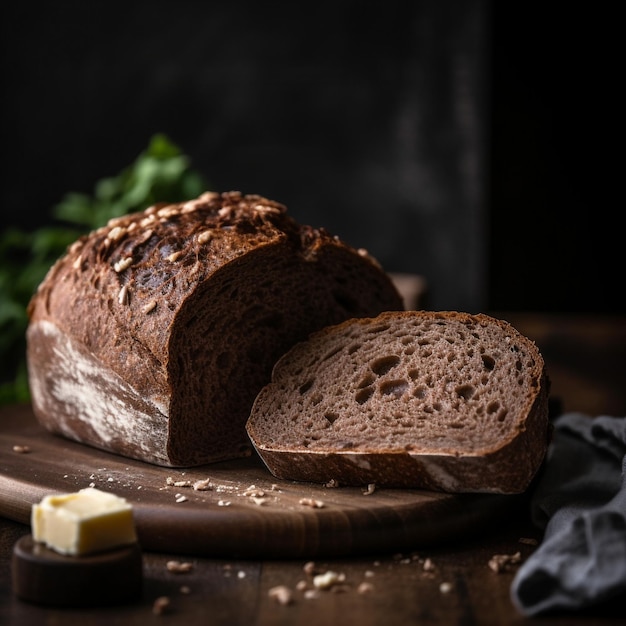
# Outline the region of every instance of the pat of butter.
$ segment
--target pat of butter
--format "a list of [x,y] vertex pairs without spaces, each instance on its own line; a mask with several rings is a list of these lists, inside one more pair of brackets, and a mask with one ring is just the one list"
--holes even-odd
[[62,554],[71,555],[80,555],[107,550],[137,542],[131,505],[123,498],[94,488],[86,488],[74,493],[47,496],[38,504],[33,505],[31,513],[31,523],[33,539]]

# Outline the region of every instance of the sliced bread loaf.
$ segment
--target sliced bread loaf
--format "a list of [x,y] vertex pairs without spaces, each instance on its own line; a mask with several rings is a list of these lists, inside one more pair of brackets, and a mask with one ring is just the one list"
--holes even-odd
[[548,441],[548,381],[542,356],[535,345],[506,322],[482,314],[474,315],[458,312],[386,312],[370,319],[353,319],[318,332],[286,353],[274,367],[272,381],[258,394],[246,427],[251,440],[270,471],[282,479],[323,483],[334,481],[341,485],[375,485],[463,492],[519,493],[526,490],[544,459]]
[[257,391],[269,381],[273,364],[287,349],[313,331],[349,318],[375,315],[384,310],[402,308],[402,300],[386,273],[366,252],[352,248],[326,232],[296,223],[281,204],[256,195],[209,193],[186,203],[154,206],[143,212],[121,217],[76,242],[50,271],[30,303],[27,353],[33,406],[39,421],[50,431],[112,452],[166,466],[190,466],[250,454],[251,446],[244,427]]

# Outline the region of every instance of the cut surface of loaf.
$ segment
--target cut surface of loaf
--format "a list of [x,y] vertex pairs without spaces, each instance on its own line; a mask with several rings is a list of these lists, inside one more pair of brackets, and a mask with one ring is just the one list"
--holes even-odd
[[385,312],[374,318],[354,319],[320,331],[285,354],[275,366],[271,382],[258,394],[246,427],[251,440],[270,471],[279,478],[322,483],[334,481],[340,485],[375,485],[461,492],[520,493],[528,487],[544,459],[548,440],[548,404],[549,382],[542,357],[535,344],[504,321],[481,314],[474,315],[453,311]]
[[190,202],[153,206],[145,211],[111,220],[108,225],[76,241],[51,269],[30,302],[27,353],[33,408],[40,422],[50,431],[112,452],[166,466],[191,466],[251,454],[245,423],[258,390],[269,381],[273,364],[287,349],[314,331],[353,317],[376,315],[383,310],[403,308],[401,298],[387,275],[367,253],[352,248],[326,232],[296,223],[281,204],[256,195],[210,192]]

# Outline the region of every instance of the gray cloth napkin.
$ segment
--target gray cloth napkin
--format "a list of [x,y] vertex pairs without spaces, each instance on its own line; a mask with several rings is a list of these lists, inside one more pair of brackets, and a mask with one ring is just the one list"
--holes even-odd
[[592,418],[579,413],[567,413],[556,419],[553,439],[549,449],[544,471],[532,496],[531,511],[533,522],[545,531],[542,543],[517,572],[511,588],[511,599],[521,613],[530,616],[551,611],[584,609],[601,603],[626,591],[626,418],[602,416]]

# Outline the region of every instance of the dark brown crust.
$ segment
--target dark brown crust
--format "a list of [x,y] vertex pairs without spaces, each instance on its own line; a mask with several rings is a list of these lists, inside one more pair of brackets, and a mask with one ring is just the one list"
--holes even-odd
[[[78,240],[49,272],[29,305],[28,355],[34,410],[39,420],[47,429],[105,449],[164,465],[195,465],[249,453],[249,443],[243,426],[256,389],[246,389],[247,399],[234,411],[221,410],[220,415],[205,416],[210,399],[195,404],[187,392],[192,389],[180,374],[211,378],[212,371],[196,371],[190,364],[190,342],[202,347],[203,337],[189,336],[185,329],[194,327],[197,312],[207,318],[207,307],[214,307],[214,323],[232,328],[240,302],[226,302],[240,290],[255,290],[246,277],[267,262],[269,275],[287,268],[311,282],[314,293],[330,291],[333,284],[345,283],[344,296],[338,295],[339,287],[321,307],[321,313],[282,334],[271,355],[260,355],[263,362],[252,383],[259,386],[268,380],[272,364],[289,346],[315,330],[347,318],[402,308],[401,298],[389,278],[369,255],[356,251],[324,231],[295,223],[282,204],[257,196],[232,192],[206,194],[193,201],[171,205],[157,205],[142,212],[112,220],[108,225]],[[137,419],[142,428],[132,426],[133,417],[123,417],[131,441],[126,445],[123,437],[113,441],[96,433],[83,405],[71,407],[71,399],[54,397],[55,356],[46,346],[51,334],[64,346],[66,361],[76,349],[84,356],[82,377],[94,370],[116,385],[118,381],[128,384],[143,412]],[[280,292],[291,284],[276,275],[272,309],[291,307],[290,298],[303,299],[302,295]],[[165,422],[169,440],[165,451],[150,431],[151,420]],[[247,358],[249,337],[242,337],[234,348],[237,358]],[[125,410],[129,400],[112,388],[109,393],[119,396]],[[241,390],[222,388],[221,394],[241,395]],[[300,302],[295,308],[299,316],[309,304]],[[80,381],[66,372],[68,382],[77,386]],[[343,265],[335,270],[330,264],[338,257]],[[335,273],[336,283],[321,277]],[[210,328],[210,320],[204,319],[202,329]],[[208,367],[207,346],[202,367]],[[107,419],[117,419],[112,408]],[[358,284],[348,284],[356,275]]]
[[[410,488],[421,488],[457,492],[488,492],[508,494],[522,493],[528,488],[543,462],[547,449],[549,433],[548,406],[550,383],[543,359],[536,345],[505,321],[482,314],[472,314],[454,311],[407,311],[383,313],[376,318],[382,324],[388,318],[454,319],[467,324],[497,325],[520,341],[533,357],[531,400],[515,431],[490,449],[463,453],[390,451],[381,446],[368,449],[341,451],[290,447],[267,443],[255,424],[254,413],[247,425],[249,435],[256,449],[270,471],[278,478],[324,484],[331,480],[346,485],[365,485],[372,483],[380,486]],[[371,320],[350,320],[334,327],[325,328],[314,335],[320,337],[332,337],[338,329],[351,325],[367,325]],[[256,402],[263,406],[265,394],[272,394],[272,386],[268,385],[257,397]]]

